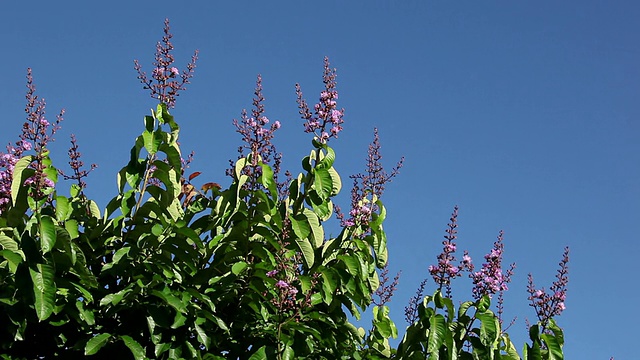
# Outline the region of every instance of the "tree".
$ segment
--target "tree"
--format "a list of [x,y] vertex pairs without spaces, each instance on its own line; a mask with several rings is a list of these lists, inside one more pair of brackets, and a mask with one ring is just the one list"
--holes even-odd
[[[441,357],[467,359],[520,358],[502,327],[500,294],[497,314],[490,310],[491,297],[506,290],[511,270],[502,273],[502,234],[481,270],[475,273],[467,253],[459,266],[454,265],[457,208],[452,217],[438,262],[430,271],[439,287],[433,296],[423,296],[424,283],[406,310],[409,327],[397,350],[388,341],[399,334],[386,305],[399,278],[388,284],[386,236],[383,225],[387,213],[382,200],[385,186],[398,174],[402,159],[389,172],[382,167],[378,134],[375,129],[364,172],[352,176],[350,212],[344,213],[332,201],[342,188],[342,180],[335,167],[336,154],[329,144],[337,139],[343,125],[343,110],[337,107],[336,72],[324,58],[323,90],[313,108],[307,104],[300,86],[296,85],[299,112],[311,141],[310,154],[303,159],[299,175],[281,174],[280,155],[271,141],[281,124],[266,117],[260,76],[257,80],[253,109],[234,123],[244,142],[237,159],[226,172],[232,182],[226,189],[214,182],[195,184],[200,172],[186,173],[186,161],[178,142],[180,127],[169,111],[194,74],[197,51],[183,72],[173,66],[171,35],[167,19],[162,40],[158,46],[150,78],[136,60],[137,76],[159,105],[144,120],[145,127],[130,150],[131,158],[118,174],[118,192],[103,210],[83,193],[90,170],[84,169],[74,137],[70,151],[71,176],[55,168],[47,149],[63,117],[50,124],[44,116],[45,103],[35,93],[32,77],[28,71],[27,118],[20,139],[1,156],[0,199],[0,301],[2,324],[0,344],[5,359],[105,357],[228,359],[433,359]],[[568,249],[550,296],[530,283],[530,299],[541,321],[530,328],[532,344],[525,347],[525,359],[562,359],[563,333],[552,318],[564,309]],[[474,299],[455,308],[450,295],[451,280],[468,271],[474,283]],[[357,318],[373,304],[372,329],[356,328],[349,316]],[[324,231],[324,224],[334,217],[340,221],[341,231],[333,238]],[[60,178],[73,181],[68,196],[62,195]]]

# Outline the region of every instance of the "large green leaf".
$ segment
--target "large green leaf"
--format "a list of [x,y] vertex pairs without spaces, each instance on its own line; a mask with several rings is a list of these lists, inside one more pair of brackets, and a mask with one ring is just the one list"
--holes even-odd
[[100,301],[100,306],[105,306],[109,304],[116,305],[123,299],[125,295],[132,291],[130,288],[125,288],[115,293],[104,296]]
[[497,317],[494,313],[490,311],[484,312],[478,312],[475,317],[481,322],[480,333],[480,339],[481,343],[489,348],[493,348],[497,343],[499,339],[500,333],[500,326],[499,321]]
[[55,225],[53,220],[50,216],[46,215],[42,215],[40,221],[41,250],[43,254],[49,253],[53,249],[55,245],[56,239],[56,230]]
[[360,273],[360,263],[357,256],[355,255],[341,255],[337,257],[344,263],[347,269],[347,270],[352,276],[357,277]]
[[194,327],[196,331],[198,341],[201,344],[208,350],[211,340],[212,339],[208,336],[206,331],[196,323],[195,325],[194,323]]
[[129,349],[134,357],[135,360],[141,360],[146,358],[146,354],[144,348],[135,340],[131,337],[126,335],[121,336],[122,340]]
[[17,250],[20,252],[14,252],[10,250],[0,250],[0,256],[5,258],[8,262],[9,266],[9,269],[12,274],[15,274],[19,265],[25,260],[25,254],[21,250]]
[[304,260],[307,268],[311,268],[315,261],[315,256],[313,247],[308,239],[296,239],[295,241],[302,254]]
[[178,172],[182,170],[182,165],[181,161],[182,161],[180,150],[177,144],[165,144],[167,143],[159,145],[159,150],[165,153],[168,164],[173,167],[174,170]]
[[25,180],[34,174],[33,169],[27,169],[30,164],[33,161],[34,157],[29,155],[22,158],[15,164],[13,171],[13,177],[11,187],[11,192],[12,202],[15,207],[17,203],[17,198],[20,191]]
[[56,218],[58,222],[62,222],[68,220],[71,214],[72,210],[68,198],[64,196],[57,196],[56,199],[56,207],[55,205],[56,213]]
[[506,355],[502,355],[502,359],[505,360],[521,360],[519,356],[515,347],[511,341],[508,334],[507,333],[503,333],[502,335],[502,339],[504,344],[504,351],[508,354]]
[[271,195],[272,199],[277,199],[278,193],[274,179],[274,173],[271,167],[267,164],[261,163],[262,172],[261,173],[260,180],[263,186],[268,190]]
[[94,355],[110,340],[111,336],[109,333],[103,333],[97,335],[88,341],[85,347],[85,355]]
[[320,145],[326,152],[322,158],[315,167],[317,169],[327,169],[331,167],[332,167],[336,157],[333,149],[325,144],[320,144]]
[[0,235],[0,247],[1,245],[3,249],[9,250],[13,252],[17,252],[20,250],[17,242],[11,238],[5,235],[1,234]]
[[546,346],[548,350],[548,356],[549,356],[548,360],[564,360],[563,354],[562,347],[559,340],[555,334],[548,334],[546,333],[541,335],[541,337]]
[[317,215],[312,211],[305,208],[303,213],[307,220],[310,230],[310,240],[312,240],[312,244],[317,248],[321,247],[324,242],[324,230],[319,220]]
[[327,169],[331,177],[333,189],[332,187],[331,197],[337,195],[340,191],[342,187],[342,184],[340,176],[333,166]]
[[35,304],[34,304],[37,317],[41,321],[45,320],[52,314],[55,303],[56,286],[54,280],[55,271],[52,265],[45,264],[37,264],[35,269],[31,268],[29,270],[33,285]]
[[159,147],[162,142],[162,137],[161,135],[162,131],[160,130],[153,131],[145,130],[142,134],[143,139],[145,148],[150,155],[157,153]]
[[170,292],[173,290],[166,288],[162,292],[154,290],[150,293],[162,299],[169,305],[175,309],[179,312],[183,314],[187,312],[186,307],[187,307],[188,299],[183,298],[182,300]]
[[294,216],[288,216],[291,221],[292,228],[296,236],[300,239],[307,239],[311,232],[311,228],[309,224],[306,215],[301,214]]
[[[80,300],[76,301],[76,307],[78,311],[79,317],[89,325],[94,325],[95,323],[95,318],[94,313],[90,310],[85,308],[84,306],[84,302]],[[78,288],[77,284],[75,288]]]
[[427,351],[431,356],[437,357],[440,348],[443,344],[445,342],[445,338],[449,335],[448,330],[447,324],[445,318],[440,314],[436,314],[431,316],[429,320],[430,325],[429,330],[428,336]]
[[333,189],[332,177],[328,169],[324,168],[315,168],[313,174],[314,172],[314,188],[319,196],[322,200],[326,200],[332,195]]
[[282,360],[291,360],[295,359],[295,354],[294,349],[287,345],[283,351]]
[[246,262],[242,261],[233,264],[232,269],[232,273],[235,275],[237,275],[241,273],[248,265]]

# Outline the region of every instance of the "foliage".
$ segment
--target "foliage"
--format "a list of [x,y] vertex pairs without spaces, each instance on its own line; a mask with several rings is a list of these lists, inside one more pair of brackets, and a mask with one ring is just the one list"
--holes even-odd
[[[336,154],[329,144],[342,129],[344,111],[337,108],[336,74],[325,58],[324,88],[312,113],[297,85],[298,105],[312,144],[298,175],[279,181],[280,156],[270,142],[280,123],[267,125],[259,77],[253,111],[234,122],[245,143],[228,173],[232,180],[228,188],[209,181],[198,188],[193,182],[201,173],[187,174],[178,140],[180,127],[168,109],[174,106],[178,90],[183,90],[195,68],[196,54],[182,75],[172,64],[170,33],[166,21],[164,41],[158,44],[153,78],[148,79],[136,61],[140,81],[160,103],[144,120],[144,129],[131,148],[129,161],[117,175],[117,193],[103,210],[83,193],[87,171],[81,169],[77,142],[72,138],[71,164],[74,174],[63,178],[76,180],[66,197],[61,190],[58,174],[46,148],[49,137],[43,102],[24,126],[36,125],[5,155],[0,222],[0,350],[4,359],[79,358],[92,355],[97,358],[226,359],[463,359],[520,359],[499,318],[490,308],[490,293],[455,308],[452,299],[439,291],[418,301],[405,335],[396,351],[388,342],[399,334],[386,305],[397,283],[386,285],[387,241],[383,225],[387,213],[381,198],[385,186],[397,173],[402,161],[387,174],[381,166],[377,131],[371,146],[365,173],[351,177],[354,183],[348,217],[332,201],[342,188],[342,179],[335,168]],[[544,323],[530,327],[531,344],[524,347],[524,359],[562,359],[563,334],[551,316]],[[367,331],[352,324],[374,301],[374,294],[382,298],[373,305],[372,329]],[[325,223],[336,217],[341,220],[341,231],[333,237],[325,233]],[[448,252],[442,264],[449,265],[453,234],[448,232]],[[385,270],[382,283],[378,272]],[[449,286],[449,278],[439,284]]]

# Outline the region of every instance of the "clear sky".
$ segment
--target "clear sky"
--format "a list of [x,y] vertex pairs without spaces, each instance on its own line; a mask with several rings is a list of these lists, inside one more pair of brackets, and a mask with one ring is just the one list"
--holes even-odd
[[[143,127],[142,119],[155,104],[137,81],[132,59],[139,59],[149,73],[165,17],[170,17],[178,66],[185,66],[195,48],[201,50],[194,80],[172,111],[182,128],[181,141],[184,151],[195,150],[192,170],[202,171],[209,181],[223,182],[228,159],[235,158],[240,139],[230,122],[250,106],[257,73],[262,73],[267,116],[283,123],[275,143],[285,155],[285,167],[298,172],[299,161],[310,149],[297,113],[294,84],[299,81],[309,101],[314,102],[321,87],[322,59],[327,55],[338,70],[339,106],[346,108],[344,130],[333,144],[338,154],[336,166],[343,178],[361,170],[373,127],[379,127],[386,162],[391,167],[402,154],[407,159],[399,177],[389,186],[384,200],[389,212],[387,223],[392,273],[402,270],[399,288],[390,304],[395,322],[404,329],[403,309],[440,250],[442,237],[454,205],[460,205],[458,248],[468,248],[478,266],[500,230],[505,230],[506,261],[518,264],[507,298],[506,318],[519,317],[510,330],[520,350],[524,339],[525,317],[534,322],[536,316],[527,303],[526,274],[532,271],[539,286],[550,286],[565,244],[571,247],[570,277],[567,310],[557,321],[565,330],[567,359],[635,359],[640,288],[638,270],[640,210],[640,4],[634,1],[435,1],[417,0],[345,1],[103,1],[3,1],[0,12],[2,86],[0,90],[1,142],[16,141],[23,119],[26,67],[32,67],[39,94],[46,98],[51,119],[60,108],[66,108],[65,120],[53,148],[58,166],[63,167],[70,133],[76,133],[85,162],[100,165],[88,180],[88,194],[102,205],[116,192],[115,173],[126,163],[130,146]],[[456,301],[471,298],[467,281],[453,288]],[[435,290],[431,280],[427,292]]]

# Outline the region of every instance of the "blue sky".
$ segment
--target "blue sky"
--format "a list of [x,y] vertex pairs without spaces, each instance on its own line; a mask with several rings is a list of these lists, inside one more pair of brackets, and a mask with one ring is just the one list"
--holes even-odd
[[[636,308],[639,295],[635,261],[640,253],[638,230],[640,222],[640,42],[640,5],[632,1],[529,2],[465,1],[330,1],[317,2],[289,1],[169,2],[165,1],[53,2],[38,1],[5,3],[0,16],[2,86],[0,90],[1,142],[15,141],[24,118],[25,68],[32,67],[39,94],[46,98],[50,116],[65,107],[65,120],[53,149],[62,168],[70,133],[76,133],[85,162],[100,165],[89,179],[88,194],[103,206],[116,191],[115,174],[126,162],[134,138],[142,131],[142,118],[155,104],[137,81],[132,59],[139,59],[149,72],[156,43],[162,35],[163,18],[170,17],[178,66],[185,66],[195,48],[201,50],[194,80],[179,98],[174,114],[182,127],[181,140],[184,150],[197,153],[191,169],[202,171],[208,180],[223,182],[228,159],[235,158],[240,139],[230,122],[250,106],[257,73],[262,73],[267,116],[283,124],[275,143],[285,155],[285,166],[296,172],[309,147],[296,109],[294,83],[299,82],[311,103],[321,89],[322,59],[327,55],[338,70],[339,106],[346,108],[344,131],[333,145],[338,153],[336,166],[343,177],[361,170],[373,127],[379,127],[386,162],[391,167],[403,154],[407,159],[400,175],[388,188],[384,201],[390,211],[387,223],[392,272],[403,270],[399,288],[391,303],[393,319],[403,329],[403,308],[436,257],[453,205],[460,205],[458,248],[467,248],[479,265],[501,228],[505,231],[506,261],[518,264],[507,298],[506,317],[519,316],[511,331],[520,349],[524,340],[524,320],[536,318],[526,299],[526,275],[533,272],[538,286],[550,286],[565,244],[571,247],[569,295],[566,312],[558,320],[566,332],[566,358],[587,359],[631,359],[638,319]],[[462,280],[453,295],[460,301],[471,297],[468,283]]]

